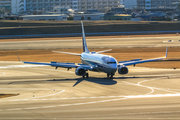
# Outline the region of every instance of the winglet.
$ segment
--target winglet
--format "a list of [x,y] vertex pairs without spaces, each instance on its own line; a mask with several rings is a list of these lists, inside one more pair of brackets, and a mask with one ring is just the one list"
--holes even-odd
[[81,22],[82,30],[82,38],[83,48],[83,52],[89,53],[89,51],[87,47],[85,35],[83,24],[82,20]]
[[167,58],[168,52],[168,47],[166,47],[166,54],[165,58]]

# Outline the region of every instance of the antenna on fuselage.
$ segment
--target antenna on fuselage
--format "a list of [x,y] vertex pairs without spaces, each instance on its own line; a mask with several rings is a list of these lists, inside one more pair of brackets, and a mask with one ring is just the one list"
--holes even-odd
[[89,53],[89,52],[86,42],[85,34],[83,24],[82,20],[81,22],[82,30],[82,38],[83,48],[83,52]]

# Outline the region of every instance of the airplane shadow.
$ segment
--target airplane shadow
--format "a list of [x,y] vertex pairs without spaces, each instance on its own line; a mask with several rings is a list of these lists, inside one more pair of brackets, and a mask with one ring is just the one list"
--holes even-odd
[[74,85],[72,86],[74,87],[81,83],[82,81],[86,81],[95,83],[103,85],[113,85],[117,84],[117,81],[125,81],[127,79],[132,79],[145,78],[147,79],[152,78],[163,77],[167,77],[168,79],[168,76],[154,76],[138,77],[133,76],[131,77],[115,77],[112,79],[104,77],[100,78],[93,77],[85,78],[80,78],[82,77],[78,78],[62,79],[48,79],[40,80],[24,81],[15,81],[7,83],[3,83],[6,84],[25,84],[23,83],[32,84],[40,83],[53,82],[57,81],[61,82],[72,81],[76,81]]
[[83,78],[69,79],[61,79],[47,80],[50,81],[75,81],[73,80],[78,81],[72,86],[74,87],[83,81],[86,81],[95,83],[103,85],[113,85],[117,83],[118,82],[112,79],[102,78],[89,77],[91,78]]
[[161,76],[151,76],[147,77],[149,76],[145,77],[137,77],[134,76],[130,77],[115,77],[112,79],[104,77],[105,78],[88,77],[90,78],[78,78],[72,79],[74,78],[70,79],[59,79],[47,80],[50,81],[76,81],[76,83],[72,86],[75,87],[76,86],[83,81],[86,81],[95,83],[103,85],[113,85],[117,84],[117,81],[115,80],[123,80],[130,79],[145,78],[152,78],[163,77]]
[[141,77],[137,77],[134,76],[130,77],[115,77],[112,79],[121,79],[119,80],[127,79],[131,79],[144,78],[144,79],[147,78],[147,79],[151,78],[164,77],[169,77],[167,76],[151,76]]

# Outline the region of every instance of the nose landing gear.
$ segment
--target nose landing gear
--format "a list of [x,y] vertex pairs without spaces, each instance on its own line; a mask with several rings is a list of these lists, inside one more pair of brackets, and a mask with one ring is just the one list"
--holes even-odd
[[89,78],[89,74],[87,73],[82,77],[85,78]]

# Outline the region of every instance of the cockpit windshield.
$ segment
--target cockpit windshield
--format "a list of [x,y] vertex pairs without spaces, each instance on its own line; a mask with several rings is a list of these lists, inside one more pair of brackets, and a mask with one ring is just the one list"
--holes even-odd
[[112,57],[102,57],[103,62],[107,63],[108,64],[116,64],[116,60]]

